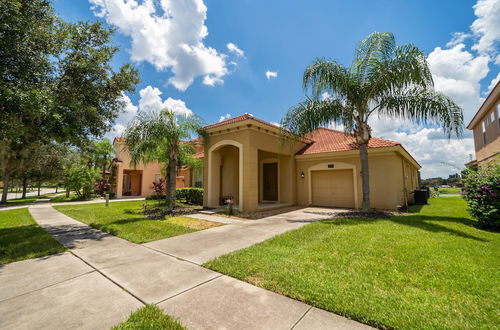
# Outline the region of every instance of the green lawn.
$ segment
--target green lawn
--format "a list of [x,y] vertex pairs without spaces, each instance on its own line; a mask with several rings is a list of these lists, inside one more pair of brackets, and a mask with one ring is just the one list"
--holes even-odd
[[[164,220],[151,220],[145,219],[141,213],[141,209],[145,201],[126,201],[122,202],[113,202],[109,203],[109,207],[105,207],[104,203],[85,204],[77,205],[64,205],[54,206],[55,209],[77,220],[87,224],[97,229],[107,232],[135,243],[142,243],[184,234],[217,226],[222,225],[214,222],[194,219],[187,217],[171,217]],[[156,203],[156,201],[146,201],[146,203]]]
[[461,188],[457,187],[451,187],[449,188],[438,188],[439,193],[442,194],[461,194]]
[[50,203],[68,202],[82,201],[85,200],[79,197],[74,193],[71,193],[67,198],[65,192],[64,194],[51,198]]
[[172,330],[183,330],[187,329],[170,316],[164,314],[157,306],[153,305],[148,305],[131,314],[128,320],[112,328],[112,330],[140,330],[155,330],[159,329]]
[[0,211],[0,264],[3,264],[16,261],[48,255],[65,251],[65,248],[56,241],[47,233],[43,229],[38,226],[31,216],[27,208],[12,210]]
[[475,228],[466,211],[466,203],[459,197],[430,198],[430,205],[412,208],[414,213],[385,219],[332,219],[308,225],[302,228],[276,237],[251,247],[221,257],[204,265],[209,268],[356,320],[379,327],[410,329],[449,328],[498,328],[500,321],[500,234],[486,231]]
[[36,201],[37,200],[42,198],[46,198],[54,195],[52,192],[51,194],[47,194],[39,196],[31,196],[24,198],[20,198],[7,200],[7,202],[5,203],[0,203],[0,208],[5,207],[16,206],[29,205]]

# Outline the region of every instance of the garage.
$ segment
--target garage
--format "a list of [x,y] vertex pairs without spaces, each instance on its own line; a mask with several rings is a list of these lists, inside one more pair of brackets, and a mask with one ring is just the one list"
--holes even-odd
[[312,205],[317,206],[339,207],[348,208],[355,208],[354,195],[353,173],[351,169],[343,169],[341,170],[311,171],[312,181],[311,191],[312,195]]

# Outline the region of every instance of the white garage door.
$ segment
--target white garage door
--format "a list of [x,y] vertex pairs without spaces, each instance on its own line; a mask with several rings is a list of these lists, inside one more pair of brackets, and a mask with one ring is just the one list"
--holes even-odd
[[349,208],[355,208],[354,197],[354,192],[353,175],[352,170],[338,170],[316,171],[312,171],[312,204],[316,206],[342,207]]

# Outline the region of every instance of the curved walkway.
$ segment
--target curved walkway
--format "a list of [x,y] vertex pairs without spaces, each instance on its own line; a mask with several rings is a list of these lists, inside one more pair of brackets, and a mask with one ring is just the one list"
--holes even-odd
[[298,228],[306,224],[327,217],[309,209],[305,209],[254,221],[241,221],[233,220],[227,225],[144,244],[138,245],[94,229],[62,214],[47,204],[39,204],[30,207],[30,211],[35,220],[58,241],[69,249],[68,253],[7,264],[0,268],[0,328],[51,328],[66,329],[73,328],[106,329],[126,319],[130,312],[146,304],[155,303],[168,314],[178,317],[181,322],[190,329],[326,329],[369,328],[364,325],[204,268],[198,265],[223,254],[249,246],[286,231]]

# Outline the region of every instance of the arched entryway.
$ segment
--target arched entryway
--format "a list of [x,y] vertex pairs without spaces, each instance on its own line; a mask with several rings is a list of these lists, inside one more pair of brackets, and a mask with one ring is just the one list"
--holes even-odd
[[223,199],[232,199],[234,203],[239,211],[243,211],[243,147],[241,143],[231,140],[223,140],[211,146],[208,152],[208,171],[207,175],[208,181],[208,186],[206,186],[208,206],[213,207],[218,207],[221,203]]

